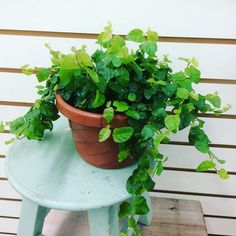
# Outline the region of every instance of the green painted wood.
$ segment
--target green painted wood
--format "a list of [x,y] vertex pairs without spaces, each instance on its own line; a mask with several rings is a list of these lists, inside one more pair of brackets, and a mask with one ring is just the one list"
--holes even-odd
[[116,236],[120,233],[117,206],[116,204],[110,207],[105,207],[97,209],[92,209],[88,211],[88,214],[90,233],[91,236],[99,236],[97,235],[106,236]]
[[20,221],[17,236],[38,236],[42,231],[44,220],[48,212],[48,209],[37,204],[25,198],[23,198],[21,212]]
[[15,189],[24,197],[42,206],[56,209],[76,211],[92,209],[114,205],[130,197],[126,190],[126,181],[136,166],[136,165],[121,169],[115,170],[108,170],[96,168],[84,162],[76,152],[74,146],[71,136],[71,132],[67,120],[60,118],[55,124],[53,133],[48,132],[44,140],[40,141],[20,140],[12,145],[6,156],[5,169],[10,182]]

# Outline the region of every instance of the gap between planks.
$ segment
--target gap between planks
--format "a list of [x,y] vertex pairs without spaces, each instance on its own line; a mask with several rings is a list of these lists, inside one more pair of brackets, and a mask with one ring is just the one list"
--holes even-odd
[[[26,36],[47,37],[69,38],[91,39],[97,39],[98,35],[99,34],[93,33],[69,32],[48,31],[28,30],[5,29],[4,29],[0,29],[0,35],[5,35]],[[235,45],[236,43],[236,39],[226,38],[216,38],[194,37],[188,37],[168,36],[159,36],[158,42],[181,43],[190,43],[211,44],[226,44]],[[120,36],[124,38],[127,36],[122,34]]]

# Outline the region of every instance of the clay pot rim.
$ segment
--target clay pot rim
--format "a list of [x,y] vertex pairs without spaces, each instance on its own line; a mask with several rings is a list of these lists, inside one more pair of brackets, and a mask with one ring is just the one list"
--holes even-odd
[[[106,126],[107,124],[102,114],[95,113],[82,110],[79,109],[72,106],[65,101],[59,93],[57,93],[56,96],[56,104],[58,108],[59,111],[70,120],[77,123],[81,123],[87,126],[95,127],[99,127],[101,128]],[[113,120],[110,124],[112,128],[120,127],[123,126],[127,125],[127,121],[128,119],[126,115],[122,114],[116,114],[113,119]]]

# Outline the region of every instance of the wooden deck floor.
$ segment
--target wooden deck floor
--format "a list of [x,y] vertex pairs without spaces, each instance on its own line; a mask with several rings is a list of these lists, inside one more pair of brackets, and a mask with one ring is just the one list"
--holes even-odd
[[[154,217],[151,226],[141,226],[143,236],[206,236],[207,232],[204,220],[200,203],[196,201],[182,200],[169,199],[161,198],[152,198],[152,204],[154,213]],[[43,234],[47,236],[89,236],[88,222],[87,218],[87,214],[84,212],[65,212],[53,210],[49,214],[46,219],[44,227]]]

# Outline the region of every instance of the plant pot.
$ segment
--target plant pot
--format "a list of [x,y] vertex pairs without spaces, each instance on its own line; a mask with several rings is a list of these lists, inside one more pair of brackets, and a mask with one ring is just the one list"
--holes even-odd
[[[56,94],[56,102],[58,110],[66,117],[70,120],[69,121],[76,149],[79,154],[85,161],[94,166],[102,168],[113,169],[125,167],[135,163],[130,157],[121,162],[118,162],[118,145],[113,141],[112,137],[103,142],[98,142],[98,135],[101,128],[106,126],[107,124],[103,116],[104,115],[83,111],[78,109],[70,105],[64,101],[60,94]],[[114,118],[110,125],[113,128],[125,126],[127,125],[127,116],[120,114],[116,114]]]

